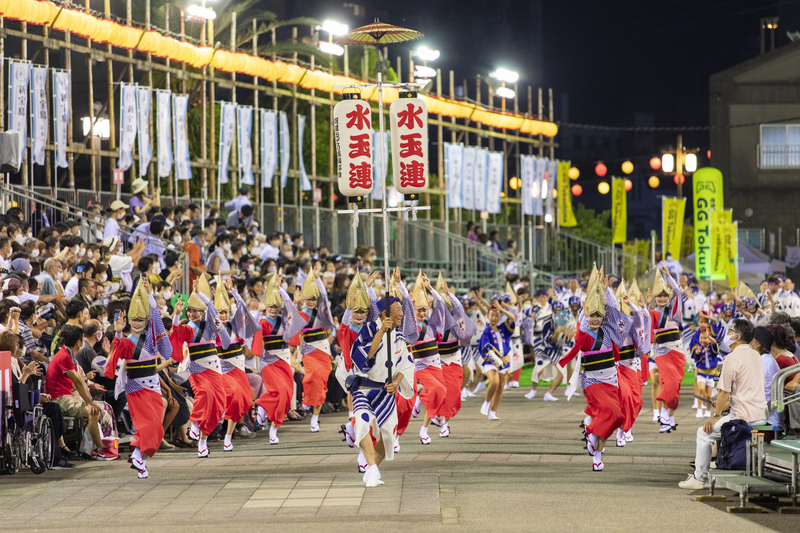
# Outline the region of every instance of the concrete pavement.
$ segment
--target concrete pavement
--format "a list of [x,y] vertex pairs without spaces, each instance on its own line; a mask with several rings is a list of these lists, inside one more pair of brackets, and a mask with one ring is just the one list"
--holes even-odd
[[[356,465],[356,451],[346,447],[337,431],[346,418],[341,413],[322,416],[320,433],[310,434],[307,421],[284,424],[280,431],[281,444],[270,447],[265,431],[255,439],[234,439],[234,452],[222,453],[222,441],[210,443],[211,457],[197,460],[196,453],[184,450],[160,453],[148,462],[151,478],[140,481],[125,461],[79,463],[75,469],[34,476],[28,471],[0,478],[0,530],[29,531],[82,531],[89,527],[102,527],[102,531],[221,531],[233,532],[274,525],[285,531],[370,531],[388,527],[395,531],[514,531],[529,529],[548,531],[656,531],[665,530],[726,531],[799,530],[800,518],[772,513],[742,517],[694,500],[691,493],[676,486],[689,472],[694,453],[696,427],[700,424],[687,404],[677,412],[678,431],[659,435],[657,425],[651,422],[652,410],[645,408],[633,429],[634,442],[617,449],[612,438],[604,454],[605,472],[591,472],[591,457],[583,450],[579,425],[585,403],[582,397],[554,402],[523,399],[524,389],[507,390],[499,412],[501,420],[491,422],[479,414],[481,399],[471,397],[451,424],[451,437],[442,440],[431,430],[432,444],[422,447],[417,436],[422,419],[412,420],[395,461],[382,464],[383,487],[365,489]],[[685,389],[683,398],[691,398],[691,389]]]

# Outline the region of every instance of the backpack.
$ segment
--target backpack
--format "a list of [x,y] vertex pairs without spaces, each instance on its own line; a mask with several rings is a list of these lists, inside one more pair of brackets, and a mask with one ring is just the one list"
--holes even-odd
[[734,419],[723,424],[721,428],[721,438],[718,445],[718,453],[716,463],[717,470],[746,470],[747,442],[751,441],[751,427],[746,421],[739,419]]

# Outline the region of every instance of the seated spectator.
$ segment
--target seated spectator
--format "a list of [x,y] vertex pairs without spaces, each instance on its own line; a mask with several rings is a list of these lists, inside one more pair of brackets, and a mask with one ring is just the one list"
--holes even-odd
[[[794,353],[795,347],[795,332],[793,327],[781,325],[772,325],[768,327],[773,333],[775,340],[772,347],[772,352],[778,365],[781,370],[798,364],[798,360]],[[786,405],[785,418],[783,423],[787,436],[794,438],[800,437],[800,402],[794,402]],[[784,395],[792,395],[800,382],[800,372],[787,377],[784,388]]]
[[771,425],[775,425],[779,424],[779,415],[776,410],[770,406],[771,388],[771,384],[774,376],[780,369],[771,351],[774,340],[774,336],[772,332],[769,328],[761,326],[755,328],[755,337],[750,346],[761,354],[764,375],[765,379],[764,388],[765,401],[767,404],[769,412],[767,423]]
[[[764,368],[759,352],[749,345],[755,338],[758,345],[762,347],[772,343],[770,331],[762,327],[755,329],[747,319],[736,319],[721,341],[721,347],[732,350],[725,358],[718,387],[718,395],[715,404],[715,415],[703,426],[697,429],[695,471],[679,484],[681,488],[693,490],[702,490],[710,466],[713,443],[720,438],[722,425],[731,420],[741,419],[752,425],[766,423],[767,406],[764,396]],[[721,416],[726,409],[730,409],[729,415]]]
[[92,398],[89,389],[84,380],[79,374],[75,356],[84,344],[83,331],[79,326],[64,325],[59,334],[64,344],[53,358],[47,370],[46,385],[46,392],[50,397],[52,401],[59,405],[64,416],[85,419],[93,442],[93,447],[98,460],[109,460],[116,457],[106,456],[100,430],[98,423],[103,410]]

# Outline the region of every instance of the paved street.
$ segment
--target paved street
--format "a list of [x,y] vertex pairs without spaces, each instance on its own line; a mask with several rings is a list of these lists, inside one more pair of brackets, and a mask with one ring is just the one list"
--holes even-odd
[[151,478],[139,481],[123,458],[111,463],[81,463],[72,471],[52,471],[36,477],[28,471],[0,479],[0,529],[18,531],[77,531],[102,525],[102,531],[163,531],[166,527],[182,531],[249,531],[255,526],[279,525],[282,531],[371,531],[381,526],[397,531],[515,531],[532,528],[544,531],[650,531],[681,530],[737,532],[765,530],[758,523],[780,531],[797,531],[798,517],[771,513],[742,517],[724,513],[724,504],[695,503],[691,494],[676,487],[686,477],[694,451],[694,435],[698,422],[689,408],[679,410],[677,433],[659,435],[649,409],[643,412],[633,430],[635,441],[623,448],[607,447],[605,472],[592,473],[590,456],[583,450],[578,426],[585,404],[582,397],[550,403],[522,398],[523,389],[507,392],[499,413],[501,421],[490,422],[479,414],[480,399],[469,399],[453,422],[451,438],[434,437],[431,445],[422,447],[416,436],[421,421],[413,419],[396,459],[380,468],[386,485],[366,490],[356,470],[356,453],[343,443],[337,429],[344,415],[323,415],[321,433],[310,434],[306,422],[283,425],[280,445],[269,447],[265,432],[250,440],[235,439],[233,453],[222,453],[222,442],[211,443],[211,458],[200,460],[187,451],[161,453],[148,463]]

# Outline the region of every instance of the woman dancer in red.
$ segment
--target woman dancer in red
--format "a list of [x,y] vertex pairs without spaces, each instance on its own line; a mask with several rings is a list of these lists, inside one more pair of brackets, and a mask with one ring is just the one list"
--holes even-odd
[[603,471],[602,454],[606,441],[617,428],[623,423],[624,419],[620,404],[620,396],[615,361],[619,359],[619,346],[621,342],[617,325],[611,320],[605,320],[607,306],[612,307],[617,306],[611,293],[604,294],[608,286],[608,280],[594,268],[589,283],[584,309],[586,319],[582,320],[575,337],[575,345],[558,363],[563,367],[580,354],[568,390],[568,396],[572,394],[577,386],[577,378],[579,374],[582,388],[588,404],[585,411],[588,416],[585,429],[586,433],[587,450],[593,457],[593,471]]
[[[110,380],[114,377],[118,362],[123,361],[118,375],[116,395],[125,390],[130,414],[136,431],[131,444],[134,448],[131,458],[132,468],[136,469],[141,480],[148,477],[146,462],[158,449],[164,436],[163,421],[163,406],[158,375],[157,359],[159,355],[166,360],[172,356],[172,346],[169,341],[156,303],[150,293],[151,289],[147,277],[141,277],[132,297],[128,313],[128,321],[131,331],[126,337],[122,335],[126,323],[124,311],[114,322],[116,336],[112,352],[105,366],[104,373]],[[168,363],[162,363],[161,368],[165,368]]]
[[261,356],[261,372],[266,392],[256,400],[258,425],[265,425],[267,418],[270,422],[270,445],[279,444],[277,431],[285,419],[290,408],[294,385],[294,371],[291,366],[291,354],[288,341],[299,333],[306,321],[297,310],[286,292],[281,287],[282,277],[281,273],[275,273],[267,282],[265,292],[266,315],[260,320],[263,338],[263,350]]

